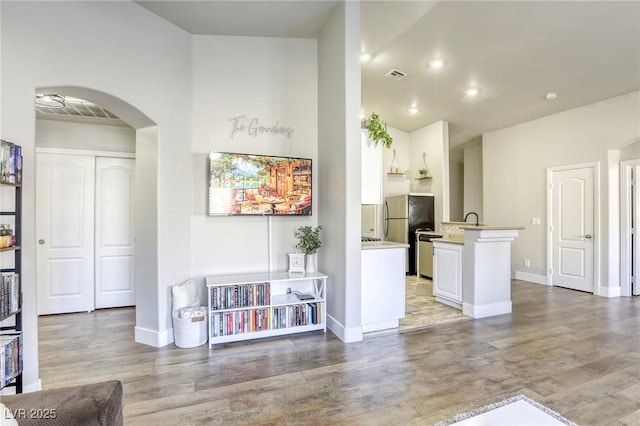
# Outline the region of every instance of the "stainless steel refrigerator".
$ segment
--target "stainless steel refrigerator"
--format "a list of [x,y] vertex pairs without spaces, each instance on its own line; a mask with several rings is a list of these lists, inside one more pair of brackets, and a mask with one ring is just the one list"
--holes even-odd
[[416,243],[415,232],[417,229],[426,230],[435,230],[434,203],[434,196],[431,194],[421,194],[411,193],[406,195],[386,197],[383,209],[383,214],[384,232],[385,240],[409,244],[406,272],[411,275],[416,275]]

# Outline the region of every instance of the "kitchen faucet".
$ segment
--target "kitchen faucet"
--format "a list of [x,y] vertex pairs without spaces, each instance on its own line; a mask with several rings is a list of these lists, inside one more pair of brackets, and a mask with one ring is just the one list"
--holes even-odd
[[468,212],[464,217],[464,222],[468,222],[467,221],[468,216],[473,215],[475,215],[476,220],[475,225],[475,226],[479,226],[479,217],[477,213],[475,212]]

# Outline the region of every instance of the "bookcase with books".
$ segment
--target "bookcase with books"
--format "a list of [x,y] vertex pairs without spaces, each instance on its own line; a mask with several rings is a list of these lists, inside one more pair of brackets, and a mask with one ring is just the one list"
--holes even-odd
[[22,393],[23,349],[22,326],[21,248],[22,172],[22,148],[18,145],[0,139],[0,389],[10,386],[15,387],[16,393]]
[[280,272],[268,272],[248,274],[211,276],[206,277],[209,317],[208,337],[210,349],[216,344],[296,333],[318,330],[326,331],[326,275],[315,272],[298,273]]

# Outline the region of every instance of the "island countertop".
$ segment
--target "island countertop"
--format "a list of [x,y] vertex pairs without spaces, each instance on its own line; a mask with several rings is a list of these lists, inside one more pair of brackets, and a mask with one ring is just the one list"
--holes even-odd
[[498,226],[482,225],[482,224],[478,226],[473,225],[461,226],[458,228],[465,230],[519,230],[523,230],[526,228],[523,226]]
[[387,241],[368,241],[360,243],[363,245],[361,246],[362,250],[381,249],[408,248],[410,244]]

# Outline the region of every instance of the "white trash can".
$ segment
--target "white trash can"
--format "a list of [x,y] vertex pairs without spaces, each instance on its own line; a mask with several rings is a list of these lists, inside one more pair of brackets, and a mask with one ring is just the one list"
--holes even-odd
[[[200,307],[198,308],[184,308],[174,312],[172,315],[173,320],[174,342],[177,347],[184,348],[191,348],[200,346],[206,343],[208,339],[207,332],[207,322],[206,307]],[[197,310],[195,315],[191,315],[185,310]],[[183,314],[187,318],[180,318]]]

